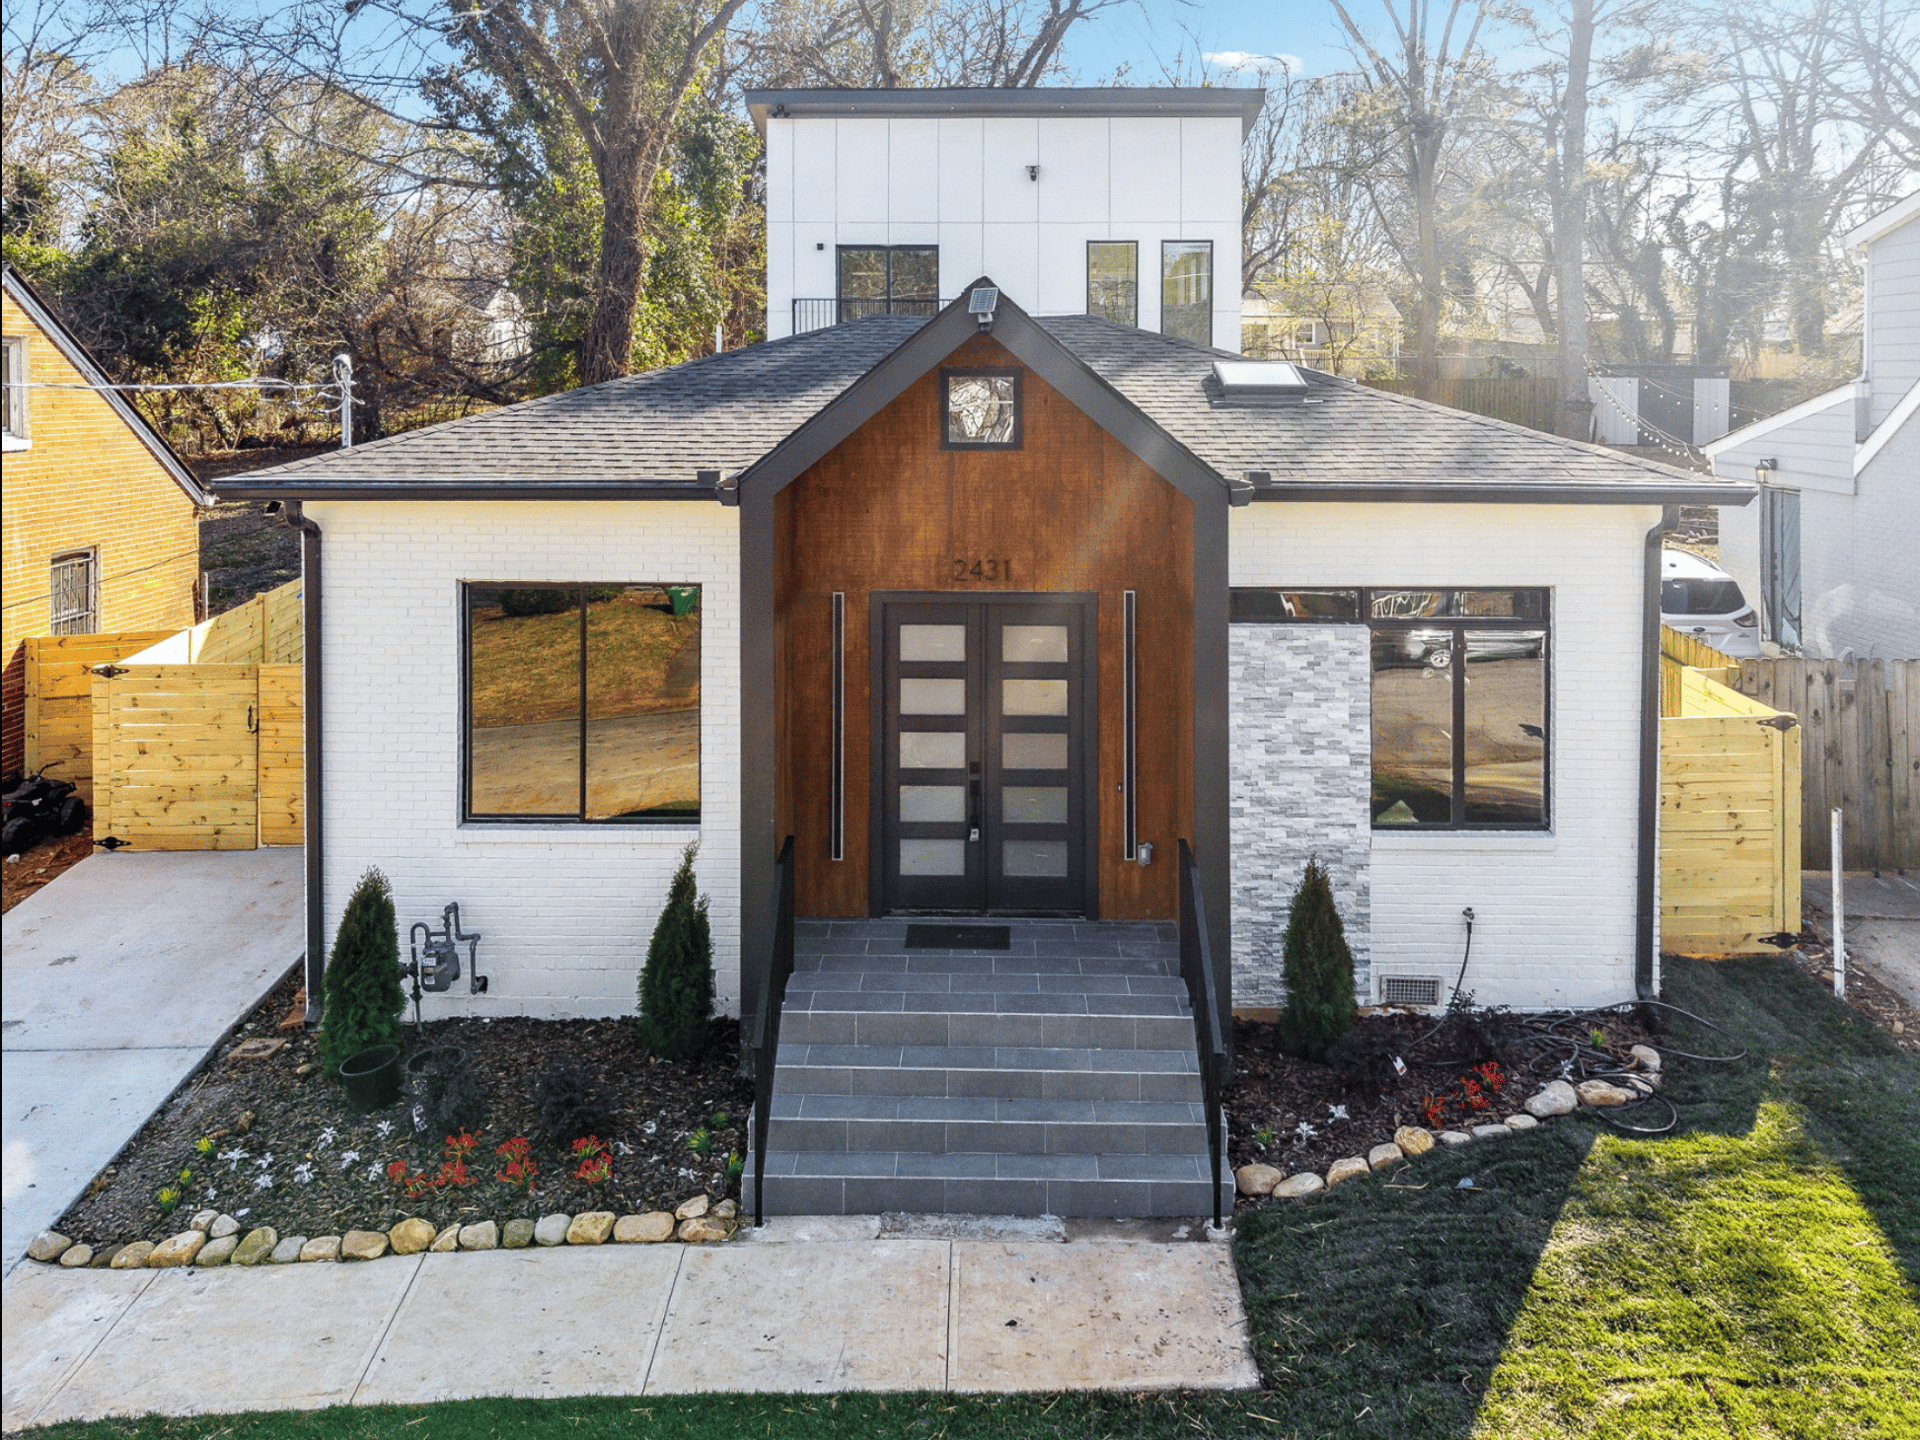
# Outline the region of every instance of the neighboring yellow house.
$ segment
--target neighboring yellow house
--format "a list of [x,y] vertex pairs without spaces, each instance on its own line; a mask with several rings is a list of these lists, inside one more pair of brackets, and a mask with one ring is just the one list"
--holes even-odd
[[4,458],[0,462],[0,615],[0,656],[5,660],[0,692],[0,763],[9,771],[22,764],[23,639],[35,635],[177,630],[195,623],[194,590],[199,571],[198,509],[212,500],[185,465],[119,392],[105,389],[40,387],[101,387],[110,382],[85,349],[11,267],[4,268],[0,336],[4,343]]

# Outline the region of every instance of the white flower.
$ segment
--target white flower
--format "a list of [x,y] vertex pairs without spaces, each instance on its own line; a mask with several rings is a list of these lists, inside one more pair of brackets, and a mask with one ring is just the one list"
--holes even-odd
[[216,1198],[217,1194],[216,1188],[212,1186],[208,1186],[205,1191],[205,1199],[210,1202]]
[[270,1166],[274,1158],[271,1152],[267,1152],[264,1156],[255,1158],[254,1162],[258,1168],[264,1171]]
[[220,1153],[217,1158],[228,1161],[230,1171],[235,1168],[240,1161],[249,1158],[248,1153],[242,1149],[231,1148]]
[[382,1172],[382,1167],[376,1162],[370,1169],[368,1173],[369,1180],[377,1180],[381,1178]]
[[334,1127],[328,1126],[323,1129],[316,1138],[316,1148],[323,1148],[335,1142],[337,1138],[337,1133]]
[[391,1121],[383,1119],[377,1123],[376,1130],[383,1138],[391,1135],[393,1129],[393,1125]]
[[657,1126],[657,1122],[649,1120],[643,1127],[643,1133],[650,1136],[655,1133]]
[[311,1184],[314,1178],[313,1167],[311,1163],[302,1163],[295,1166],[293,1174],[296,1182],[303,1184]]
[[1317,1128],[1303,1120],[1296,1127],[1296,1139],[1295,1143],[1299,1143],[1307,1139],[1315,1137],[1318,1133]]
[[1345,1121],[1350,1119],[1347,1109],[1344,1105],[1337,1105],[1329,1103],[1328,1107],[1330,1111],[1329,1123],[1336,1121]]
[[635,1152],[633,1147],[625,1141],[615,1141],[616,1153],[624,1157],[633,1155]]
[[274,1185],[273,1177],[269,1174],[261,1173],[255,1177],[254,1186],[256,1190],[272,1189]]
[[341,1153],[341,1168],[343,1172],[361,1157],[361,1153],[356,1149],[350,1149]]

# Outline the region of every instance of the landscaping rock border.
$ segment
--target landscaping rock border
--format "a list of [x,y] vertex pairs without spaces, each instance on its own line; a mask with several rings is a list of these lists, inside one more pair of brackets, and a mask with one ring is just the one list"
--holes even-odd
[[[1442,1146],[1450,1147],[1503,1138],[1538,1126],[1549,1118],[1572,1113],[1583,1106],[1616,1106],[1638,1097],[1636,1091],[1593,1080],[1576,1087],[1563,1080],[1554,1080],[1525,1102],[1525,1109],[1502,1122],[1473,1126],[1470,1134],[1452,1130],[1431,1131],[1405,1125],[1396,1130],[1393,1140],[1372,1147],[1365,1157],[1353,1156],[1335,1160],[1323,1175],[1308,1170],[1289,1176],[1274,1166],[1258,1163],[1241,1166],[1234,1171],[1237,1193],[1250,1197],[1307,1198],[1345,1182],[1386,1171]],[[1635,1047],[1635,1057],[1657,1086],[1660,1068],[1658,1052],[1647,1050],[1651,1063],[1638,1052],[1648,1047]]]
[[732,1198],[716,1202],[704,1192],[681,1203],[674,1214],[664,1211],[617,1216],[609,1210],[547,1215],[540,1221],[486,1219],[448,1227],[436,1234],[430,1222],[410,1216],[385,1231],[353,1229],[335,1237],[278,1236],[271,1226],[242,1231],[234,1217],[208,1212],[194,1215],[188,1229],[157,1242],[143,1240],[97,1249],[52,1230],[43,1231],[28,1245],[28,1258],[64,1268],[165,1268],[327,1262],[361,1263],[396,1254],[669,1242],[712,1243],[729,1240],[747,1220]]

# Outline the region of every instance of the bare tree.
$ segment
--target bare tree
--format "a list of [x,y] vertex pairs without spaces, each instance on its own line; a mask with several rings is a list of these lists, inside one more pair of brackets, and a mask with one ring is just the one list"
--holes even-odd
[[1488,81],[1488,62],[1477,40],[1487,13],[1480,0],[1444,0],[1444,18],[1435,15],[1442,0],[1380,0],[1395,37],[1392,46],[1377,45],[1341,0],[1332,0],[1335,13],[1375,91],[1370,117],[1384,129],[1383,160],[1392,166],[1411,209],[1414,234],[1407,260],[1414,289],[1413,339],[1416,393],[1430,399],[1437,387],[1440,328],[1449,288],[1442,232],[1442,190],[1447,177],[1450,144]]

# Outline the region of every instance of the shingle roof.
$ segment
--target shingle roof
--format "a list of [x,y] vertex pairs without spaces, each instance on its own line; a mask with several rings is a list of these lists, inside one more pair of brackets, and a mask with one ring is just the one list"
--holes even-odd
[[[699,472],[738,473],[766,456],[927,323],[918,318],[881,315],[528,402],[251,474],[221,486],[226,495],[362,495],[396,482],[415,492],[574,499],[598,493],[710,499],[715,489]],[[1231,354],[1088,316],[1063,316],[1036,322],[1073,357],[1208,468],[1238,486],[1248,472],[1268,471],[1272,495],[1391,495],[1404,490],[1529,492],[1544,497],[1744,501],[1748,487],[1309,371],[1309,398],[1293,405],[1220,404],[1211,366]]]

